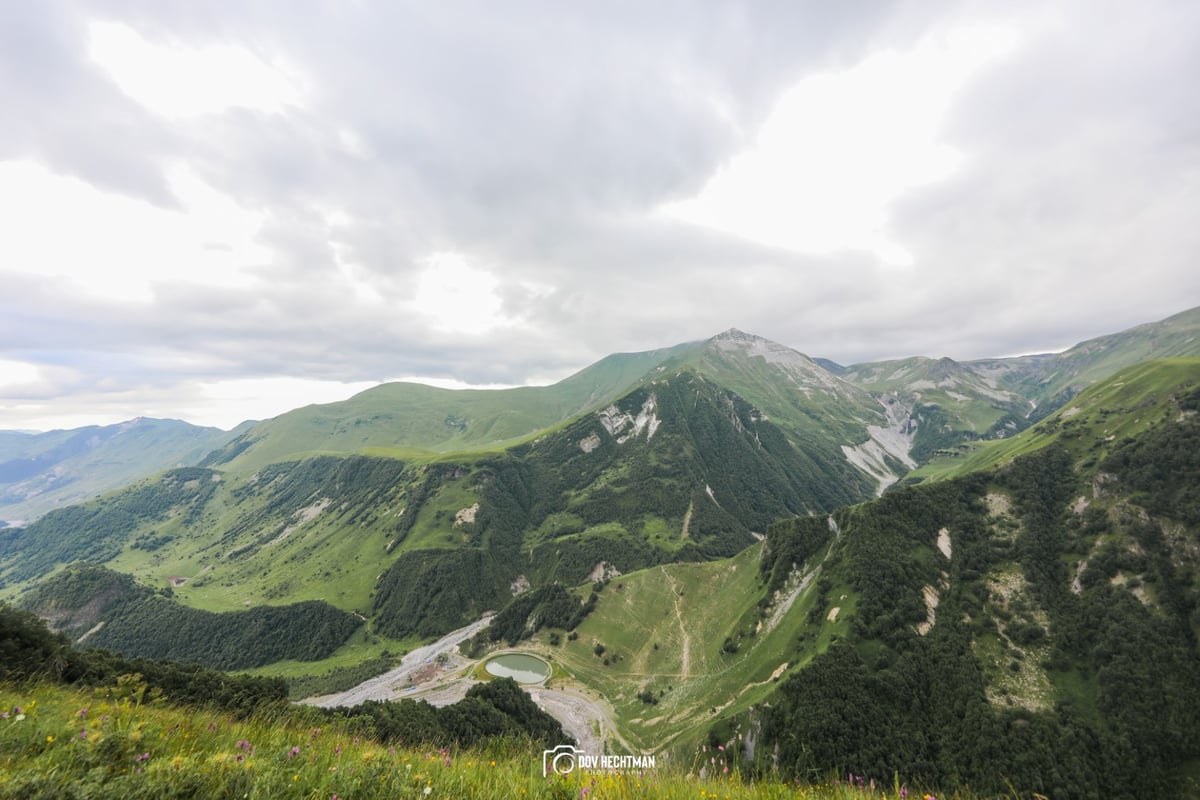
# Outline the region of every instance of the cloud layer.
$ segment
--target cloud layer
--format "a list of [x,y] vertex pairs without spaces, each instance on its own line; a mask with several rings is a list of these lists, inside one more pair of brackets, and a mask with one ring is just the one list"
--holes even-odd
[[[48,427],[155,414],[223,424],[341,395],[382,380],[424,375],[482,385],[554,380],[611,352],[665,346],[736,326],[843,363],[917,354],[970,358],[1052,349],[1199,304],[1200,100],[1187,82],[1200,71],[1200,9],[1189,3],[944,4],[920,2],[700,4],[264,3],[206,6],[99,0],[0,6],[0,207],[8,223],[0,231],[0,428]],[[726,185],[707,215],[673,213]]]

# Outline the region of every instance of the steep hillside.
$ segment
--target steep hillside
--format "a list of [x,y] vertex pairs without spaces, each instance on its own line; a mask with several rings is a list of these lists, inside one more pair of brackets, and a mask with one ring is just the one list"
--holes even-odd
[[905,411],[893,405],[888,398],[878,399],[800,352],[768,340],[733,329],[679,354],[660,368],[667,371],[679,363],[738,393],[783,430],[794,445],[830,460],[845,460],[863,476],[862,488],[874,488],[879,494],[915,463],[909,455],[912,442]]
[[366,453],[409,456],[417,452],[440,453],[499,449],[619,397],[676,350],[681,347],[630,354],[614,354],[551,386],[490,390],[451,390],[410,383],[390,383],[369,389],[345,401],[296,409],[253,427],[206,460],[204,465],[244,471],[278,461],[318,454],[348,455]]
[[31,434],[4,433],[0,438],[0,518],[15,524],[36,519],[50,510],[84,500],[128,484],[139,478],[168,468],[196,464],[210,451],[223,445],[241,432],[199,427],[180,421],[139,418],[117,425],[88,427]]
[[663,562],[704,560],[733,555],[754,542],[778,517],[825,511],[870,495],[871,485],[832,444],[832,435],[797,446],[784,430],[734,392],[681,367],[645,383],[613,403],[508,451],[450,456],[425,461],[327,456],[270,464],[250,473],[199,468],[170,471],[101,500],[53,512],[27,528],[0,531],[0,578],[10,593],[63,564],[82,559],[105,563],[156,587],[171,586],[180,601],[213,611],[315,599],[373,616],[373,628],[387,636],[432,635],[460,626],[484,610],[501,608],[520,588],[553,582],[579,583],[595,572],[624,572]]
[[1200,356],[1200,306],[1177,314],[1160,321],[1140,325],[1121,332],[1103,336],[1082,342],[1061,353],[1042,356],[972,362],[972,366],[998,377],[1007,386],[1034,400],[1039,406],[1048,403],[1061,406],[1061,398],[1066,398],[1126,367],[1148,360]]
[[[853,605],[850,631],[788,679],[762,707],[713,728],[728,745],[735,730],[758,743],[741,754],[760,769],[800,775],[835,766],[880,778],[914,766],[926,781],[990,792],[1038,792],[1052,797],[1137,796],[1147,791],[1185,797],[1198,789],[1187,777],[1200,755],[1200,583],[1200,361],[1192,360],[1144,364],[1079,396],[1086,410],[1066,409],[1010,443],[1020,455],[1000,466],[947,481],[898,489],[879,500],[834,513],[841,535],[821,564],[827,590],[809,617],[814,621]],[[816,522],[806,528],[772,527],[768,542],[773,551],[793,548],[797,565],[815,559]],[[810,652],[801,633],[794,654]]]
[[682,371],[698,374],[740,396],[781,429],[792,443],[821,461],[844,461],[862,475],[853,482],[880,491],[916,464],[907,454],[912,441],[896,410],[797,351],[735,329],[710,339],[642,353],[613,355],[552,386],[497,390],[450,391],[416,384],[389,384],[371,389],[343,402],[302,408],[257,425],[208,458],[203,465],[242,472],[278,461],[319,454],[366,454],[410,458],[452,453],[497,451],[548,431],[587,411],[607,406],[636,387]]
[[911,458],[921,465],[946,454],[954,455],[963,442],[1006,438],[1044,418],[1087,387],[1121,370],[1147,360],[1181,356],[1200,357],[1200,307],[1158,321],[1080,343],[1062,353],[960,362],[919,357],[892,361],[857,364],[840,370],[840,377],[864,389],[901,412],[912,440]]
[[1190,382],[1200,366],[1200,358],[1177,358],[1146,362],[1122,369],[1108,379],[1074,397],[1054,415],[1036,424],[1022,436],[1008,440],[976,443],[968,447],[958,447],[939,453],[926,464],[907,475],[905,481],[912,482],[963,475],[1012,460],[1016,456],[1035,451],[1054,443],[1061,444],[1086,466],[1091,467],[1113,449],[1114,444],[1171,421],[1179,413],[1178,402],[1189,390]]
[[539,629],[524,646],[544,656],[610,704],[618,741],[689,760],[718,745],[748,773],[801,779],[845,770],[884,783],[897,774],[930,785],[995,794],[1135,797],[1148,790],[1170,796],[1194,796],[1200,745],[1200,360],[1172,360],[1141,365],[1087,391],[1070,407],[1011,440],[1018,456],[957,478],[890,490],[881,499],[770,525],[766,541],[725,560],[653,566],[580,588],[577,602],[590,595],[591,612],[567,630]]
[[846,369],[843,377],[877,396],[895,408],[912,440],[911,459],[920,464],[966,440],[1004,438],[1028,426],[1028,417],[1034,412],[1034,404],[1020,393],[1004,388],[996,378],[948,358],[935,359],[917,357],[903,360],[856,365]]
[[358,618],[317,600],[286,606],[270,606],[220,614],[188,608],[170,599],[170,589],[157,592],[139,585],[129,577],[94,565],[81,564],[62,571],[23,598],[22,604],[79,645],[106,649],[125,655],[195,663],[218,669],[245,669],[285,659],[311,661],[327,657],[363,624]]

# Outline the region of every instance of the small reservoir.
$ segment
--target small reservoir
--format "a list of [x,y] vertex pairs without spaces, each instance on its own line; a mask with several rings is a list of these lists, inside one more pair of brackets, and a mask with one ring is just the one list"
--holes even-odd
[[540,683],[550,676],[550,667],[548,663],[535,656],[523,653],[505,653],[489,660],[485,665],[486,672],[494,676],[511,678],[519,683],[526,684]]

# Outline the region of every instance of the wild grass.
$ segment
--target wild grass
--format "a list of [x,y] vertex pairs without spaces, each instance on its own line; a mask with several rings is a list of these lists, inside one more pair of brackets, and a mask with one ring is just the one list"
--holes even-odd
[[543,777],[541,746],[510,739],[498,740],[481,749],[462,751],[437,744],[387,745],[355,730],[353,721],[332,724],[302,711],[284,712],[283,718],[238,720],[217,712],[180,709],[146,695],[143,684],[129,680],[111,689],[83,690],[44,685],[0,685],[0,798],[110,798],[119,799],[195,797],[294,798],[298,800],[362,798],[553,798],[557,800],[592,798],[634,798],[768,800],[780,798],[849,799],[922,797],[893,779],[885,786],[858,779],[799,785],[770,780],[748,782],[726,764],[725,752],[701,753],[694,764],[665,764],[652,771],[583,772]]

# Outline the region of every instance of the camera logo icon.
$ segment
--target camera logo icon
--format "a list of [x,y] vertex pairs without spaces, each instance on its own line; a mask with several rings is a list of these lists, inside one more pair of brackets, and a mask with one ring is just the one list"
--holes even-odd
[[543,751],[543,777],[554,774],[567,775],[575,769],[577,756],[584,752],[571,745],[559,745],[553,749]]

